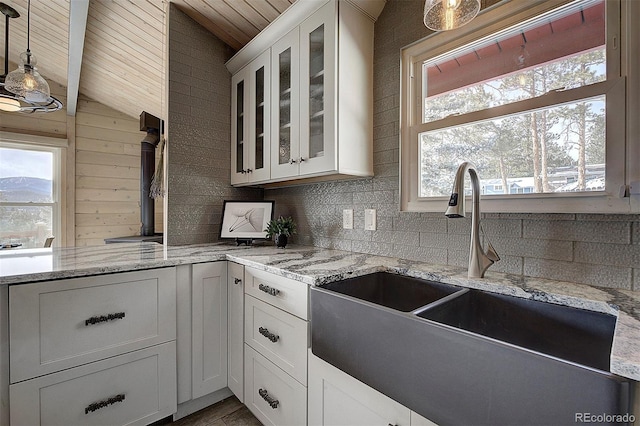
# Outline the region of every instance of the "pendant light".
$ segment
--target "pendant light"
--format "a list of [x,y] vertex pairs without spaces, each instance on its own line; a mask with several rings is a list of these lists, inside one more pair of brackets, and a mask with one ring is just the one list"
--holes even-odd
[[424,11],[424,23],[426,27],[434,31],[451,30],[463,26],[472,20],[478,13],[481,7],[480,0],[426,0]]
[[20,17],[19,13],[5,3],[0,3],[0,11],[6,16],[5,35],[5,73],[0,80],[0,110],[11,112],[52,112],[62,109],[62,103],[50,94],[49,86],[45,79],[38,73],[36,66],[37,62],[35,57],[30,50],[30,0],[28,0],[27,43],[27,51],[20,55],[21,63],[17,69],[7,74],[8,62],[8,53],[9,19]]

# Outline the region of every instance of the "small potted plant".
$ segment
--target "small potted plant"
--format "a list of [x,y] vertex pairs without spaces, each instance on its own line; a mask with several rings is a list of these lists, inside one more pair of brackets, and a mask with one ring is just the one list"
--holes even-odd
[[285,217],[280,217],[269,221],[265,230],[267,233],[265,238],[271,239],[274,235],[277,248],[285,248],[288,241],[288,237],[296,233],[296,225],[294,221],[291,217]]

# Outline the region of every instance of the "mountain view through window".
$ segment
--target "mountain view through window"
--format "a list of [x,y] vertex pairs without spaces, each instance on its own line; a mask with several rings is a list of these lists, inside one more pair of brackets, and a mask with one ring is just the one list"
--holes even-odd
[[54,161],[54,154],[50,151],[19,149],[0,147],[0,245],[20,245],[24,248],[43,247],[45,239],[52,236],[53,224],[53,212],[55,203],[53,187]]

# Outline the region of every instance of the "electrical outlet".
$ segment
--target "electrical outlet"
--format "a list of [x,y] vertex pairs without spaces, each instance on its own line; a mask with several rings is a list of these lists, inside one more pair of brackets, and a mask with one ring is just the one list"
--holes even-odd
[[376,230],[376,210],[374,209],[365,209],[365,224],[364,229],[367,230]]
[[343,228],[346,229],[353,229],[353,220],[354,222],[353,215],[353,209],[346,209],[344,210],[343,211]]

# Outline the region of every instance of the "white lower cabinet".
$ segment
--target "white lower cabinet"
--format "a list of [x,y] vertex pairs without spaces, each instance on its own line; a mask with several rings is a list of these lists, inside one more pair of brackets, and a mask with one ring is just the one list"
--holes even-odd
[[306,424],[306,402],[307,388],[302,385],[270,361],[246,344],[245,351],[245,404],[256,417],[265,425],[284,426],[297,426]]
[[196,398],[218,390],[227,386],[227,262],[216,262],[215,263],[193,264],[192,301],[192,381],[193,397]]
[[244,298],[244,266],[230,261],[228,264],[228,330],[228,387],[236,396],[242,402],[244,402]]
[[11,416],[10,422],[11,426],[56,425],[144,425],[172,414],[176,409],[175,341],[159,345],[21,382],[10,386]]
[[307,353],[309,345],[308,302],[308,285],[304,283],[246,266],[244,289],[244,403],[263,424],[272,425],[305,425],[307,421]]
[[307,385],[307,356],[308,322],[259,300],[247,294],[245,298],[245,339],[247,343],[303,385]]
[[366,426],[374,425],[415,426],[434,426],[435,424],[386,396],[312,354],[309,349],[308,409],[308,424],[327,426],[337,425]]
[[180,404],[176,418],[182,417],[216,402],[230,394],[227,387],[227,261],[178,266],[177,319],[177,338],[178,404]]
[[175,267],[159,269],[61,280],[10,286],[9,293],[11,383],[17,382],[160,343],[175,339],[175,305],[176,283]]
[[115,425],[148,424],[176,412],[176,268],[157,269],[10,286],[8,295],[9,317],[9,416],[11,425]]

